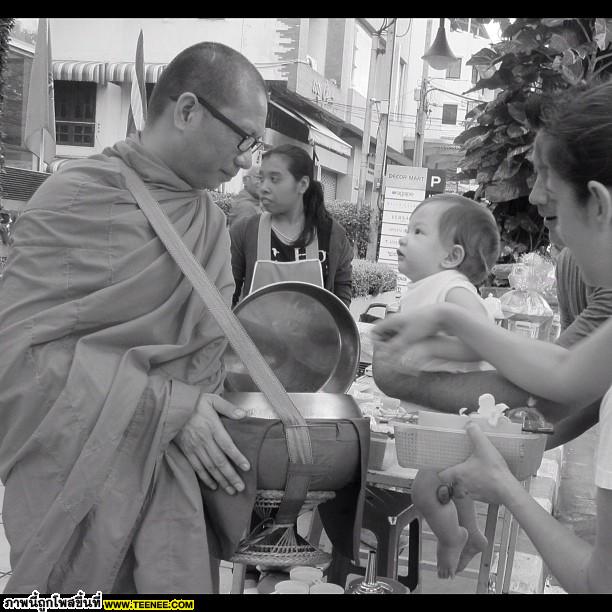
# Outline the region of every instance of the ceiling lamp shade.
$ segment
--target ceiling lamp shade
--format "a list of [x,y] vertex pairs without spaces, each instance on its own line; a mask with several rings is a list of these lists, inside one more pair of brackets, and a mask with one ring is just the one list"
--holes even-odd
[[444,18],[441,18],[439,28],[437,34],[433,43],[427,52],[422,57],[431,67],[437,70],[442,70],[447,68],[458,59],[451,50],[448,44],[444,27]]

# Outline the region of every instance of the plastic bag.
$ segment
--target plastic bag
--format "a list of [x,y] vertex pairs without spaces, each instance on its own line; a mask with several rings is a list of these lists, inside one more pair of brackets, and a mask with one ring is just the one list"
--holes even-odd
[[520,263],[514,265],[508,279],[512,290],[501,296],[501,308],[506,318],[504,326],[510,330],[527,336],[531,338],[548,341],[551,335],[553,312],[543,294],[554,289],[554,262],[535,253],[529,253],[522,258]]

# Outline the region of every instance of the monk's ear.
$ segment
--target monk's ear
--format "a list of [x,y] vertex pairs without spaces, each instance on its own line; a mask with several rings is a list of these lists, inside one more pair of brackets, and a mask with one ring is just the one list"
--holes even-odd
[[175,104],[173,112],[173,120],[175,127],[182,130],[193,122],[196,116],[197,111],[199,107],[195,94],[188,92],[183,92],[179,97]]
[[454,244],[448,252],[446,256],[441,263],[442,267],[448,269],[453,269],[458,267],[463,261],[465,257],[465,252],[464,247],[458,244]]

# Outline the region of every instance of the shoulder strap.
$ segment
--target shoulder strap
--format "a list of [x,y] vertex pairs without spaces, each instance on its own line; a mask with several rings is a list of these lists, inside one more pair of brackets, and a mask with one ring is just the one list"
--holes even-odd
[[236,353],[241,359],[255,382],[268,400],[285,427],[289,457],[291,462],[296,463],[313,464],[311,442],[306,421],[297,409],[286,391],[236,317],[224,301],[216,286],[210,281],[203,268],[184,243],[156,200],[151,195],[139,176],[121,160],[120,167],[128,188],[159,238],[182,271],[192,284],[225,334]]
[[271,215],[266,210],[260,214],[258,227],[257,248],[257,260],[270,260],[271,256]]

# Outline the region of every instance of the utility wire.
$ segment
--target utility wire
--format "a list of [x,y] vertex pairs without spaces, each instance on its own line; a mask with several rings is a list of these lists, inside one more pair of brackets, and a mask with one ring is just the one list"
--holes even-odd
[[397,37],[395,38],[401,38],[405,36],[410,30],[412,25],[413,19],[414,18],[409,18],[409,22],[408,26],[406,30],[403,34],[395,36]]

